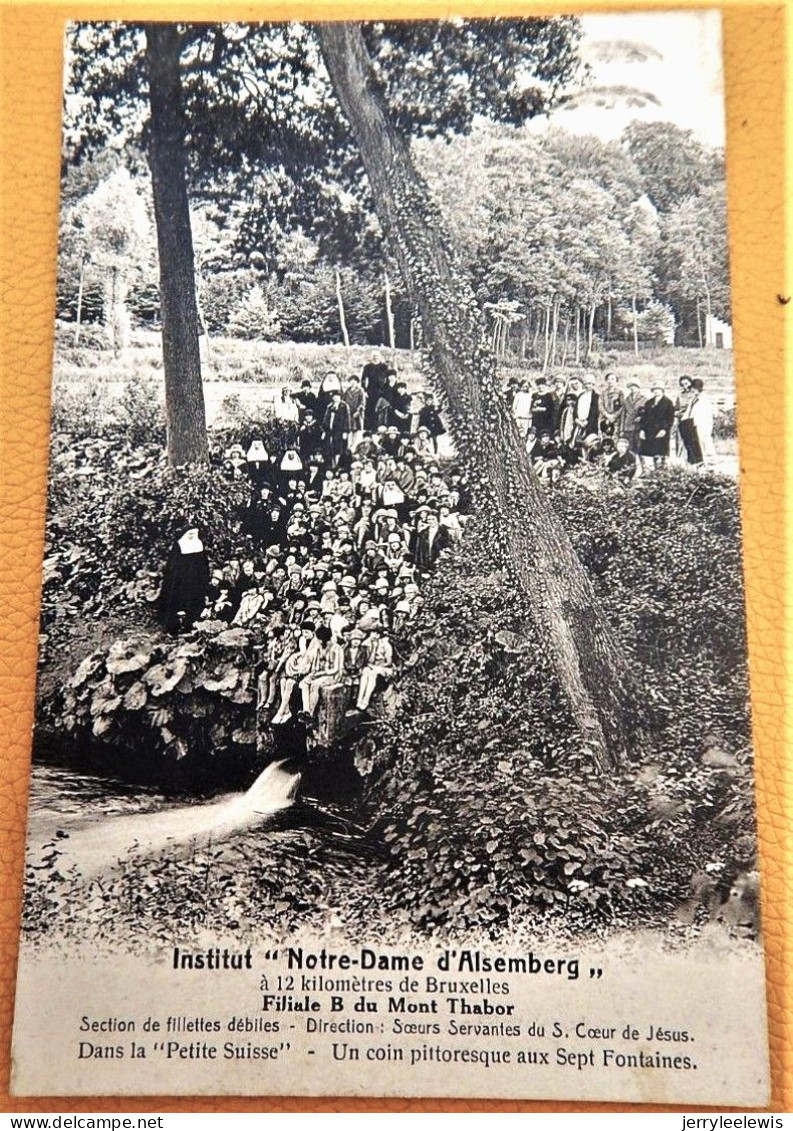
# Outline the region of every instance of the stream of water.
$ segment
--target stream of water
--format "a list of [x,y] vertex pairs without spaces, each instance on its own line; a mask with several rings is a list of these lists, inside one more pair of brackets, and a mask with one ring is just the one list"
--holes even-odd
[[283,761],[269,765],[248,790],[202,802],[165,796],[156,790],[61,767],[35,765],[32,773],[28,841],[29,853],[34,860],[43,855],[45,846],[58,837],[58,847],[67,867],[73,865],[86,877],[105,872],[131,853],[149,855],[168,849],[179,850],[212,840],[225,839],[247,829],[268,826],[274,814],[292,806],[300,781],[300,774],[291,772]]

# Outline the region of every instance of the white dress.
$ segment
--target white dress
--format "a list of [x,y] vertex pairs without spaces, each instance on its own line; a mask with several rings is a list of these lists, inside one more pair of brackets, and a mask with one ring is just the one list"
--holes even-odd
[[699,392],[690,407],[690,417],[694,424],[700,444],[703,458],[706,463],[712,463],[716,456],[713,434],[714,416],[712,402],[708,394],[704,392]]

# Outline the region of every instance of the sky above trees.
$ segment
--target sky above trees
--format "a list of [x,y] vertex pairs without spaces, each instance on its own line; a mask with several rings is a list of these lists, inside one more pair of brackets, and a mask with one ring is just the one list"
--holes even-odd
[[[669,122],[693,132],[698,141],[711,146],[724,145],[723,75],[720,12],[708,11],[581,15],[580,20],[582,30],[581,55],[590,68],[590,91],[573,90],[565,104],[545,118],[536,119],[532,127],[539,132],[550,124],[581,134],[590,133],[604,140],[615,140],[632,120]],[[635,95],[648,95],[639,102]]]

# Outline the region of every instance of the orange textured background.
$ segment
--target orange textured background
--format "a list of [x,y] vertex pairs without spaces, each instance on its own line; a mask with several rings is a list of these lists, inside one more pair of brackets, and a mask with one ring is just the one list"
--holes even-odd
[[[0,805],[0,1111],[436,1111],[649,1110],[613,1105],[516,1102],[257,1099],[10,1099],[7,1094],[33,704],[44,511],[55,281],[63,24],[68,19],[148,18],[260,20],[294,18],[528,14],[604,8],[628,10],[631,4],[542,3],[493,5],[492,0],[458,3],[452,8],[427,0],[399,4],[353,0],[261,4],[225,3],[4,3],[0,0],[0,479],[0,721],[3,736]],[[786,606],[784,592],[786,538],[785,441],[793,423],[784,388],[793,340],[793,307],[778,300],[793,291],[793,275],[785,265],[785,145],[790,7],[734,2],[724,9],[730,227],[750,657],[755,732],[773,1085],[772,1111],[790,1111],[793,1106],[793,1016],[791,1012],[791,934],[793,930],[793,840],[791,836],[790,769],[786,761]],[[698,6],[679,0],[675,8]]]

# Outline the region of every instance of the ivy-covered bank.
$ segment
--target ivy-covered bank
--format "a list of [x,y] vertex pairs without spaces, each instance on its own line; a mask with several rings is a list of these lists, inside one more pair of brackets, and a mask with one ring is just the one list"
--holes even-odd
[[[331,809],[343,779],[346,809],[338,820],[298,806],[269,830],[250,831],[184,855],[127,861],[111,875],[88,882],[63,869],[59,842],[31,874],[25,917],[31,934],[46,939],[49,929],[106,939],[122,928],[127,938],[171,937],[185,929],[281,931],[332,922],[363,934],[381,929],[460,932],[484,923],[496,934],[526,925],[568,933],[674,923],[689,932],[718,917],[742,934],[756,931],[755,851],[737,488],[722,477],[671,472],[628,492],[567,480],[551,496],[591,579],[615,637],[645,693],[653,739],[641,759],[614,777],[596,774],[582,750],[550,666],[528,625],[516,621],[509,593],[472,523],[463,545],[426,584],[423,613],[397,643],[404,663],[389,705],[340,747],[313,753],[312,790]],[[208,790],[245,788],[268,753],[255,745],[255,642],[247,630],[203,631],[173,641],[155,626],[152,604],[173,525],[182,513],[201,511],[217,561],[231,551],[231,531],[247,489],[224,476],[218,457],[241,422],[212,437],[217,467],[186,476],[169,471],[156,444],[140,443],[123,424],[102,436],[55,433],[44,597],[39,719],[49,749],[67,750],[76,738],[95,768],[180,783],[185,769]]]

